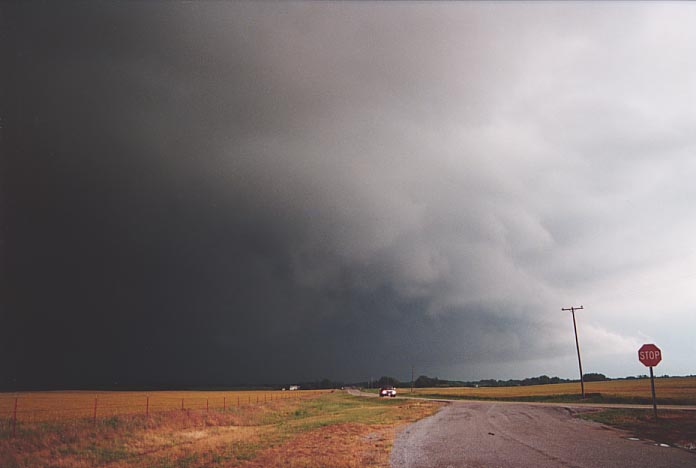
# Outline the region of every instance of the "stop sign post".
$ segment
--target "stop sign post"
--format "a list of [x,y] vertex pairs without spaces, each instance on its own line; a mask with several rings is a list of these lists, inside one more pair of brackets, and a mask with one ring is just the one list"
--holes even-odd
[[653,406],[655,418],[657,418],[657,412],[655,391],[654,380],[653,367],[659,364],[662,359],[662,352],[655,344],[645,344],[638,350],[638,357],[640,362],[650,369],[651,386],[652,394]]

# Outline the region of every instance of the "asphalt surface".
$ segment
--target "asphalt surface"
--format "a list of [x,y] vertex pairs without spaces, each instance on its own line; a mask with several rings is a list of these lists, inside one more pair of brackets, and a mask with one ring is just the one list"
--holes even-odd
[[603,468],[609,467],[656,468],[696,467],[696,454],[677,448],[660,446],[650,441],[628,439],[629,434],[595,423],[573,417],[574,409],[567,407],[491,402],[449,402],[436,414],[406,427],[396,437],[391,455],[392,468],[532,467]]

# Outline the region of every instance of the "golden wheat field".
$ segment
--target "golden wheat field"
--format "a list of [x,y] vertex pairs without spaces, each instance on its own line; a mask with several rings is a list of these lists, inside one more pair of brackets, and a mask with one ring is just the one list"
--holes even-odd
[[249,405],[257,405],[282,399],[300,398],[321,393],[327,391],[286,391],[270,390],[268,391],[158,391],[146,392],[124,391],[57,391],[0,393],[0,419],[13,419],[15,402],[17,403],[17,421],[28,422],[57,421],[84,418],[100,418],[131,414],[145,414],[170,410],[207,411]]
[[[484,398],[510,398],[555,395],[580,394],[580,382],[545,385],[506,387],[489,387],[471,388],[467,387],[435,388],[422,388],[414,389],[414,394],[435,394],[445,396]],[[650,379],[631,379],[629,380],[617,380],[601,382],[585,382],[585,393],[600,393],[606,397],[651,397]],[[656,394],[658,399],[662,398],[680,400],[696,404],[696,377],[685,377],[683,378],[659,378],[655,379]]]

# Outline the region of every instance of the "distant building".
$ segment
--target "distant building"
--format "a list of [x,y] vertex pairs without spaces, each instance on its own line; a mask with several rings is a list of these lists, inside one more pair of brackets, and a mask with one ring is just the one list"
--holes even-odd
[[289,390],[299,390],[300,388],[300,386],[298,385],[291,385],[289,388]]

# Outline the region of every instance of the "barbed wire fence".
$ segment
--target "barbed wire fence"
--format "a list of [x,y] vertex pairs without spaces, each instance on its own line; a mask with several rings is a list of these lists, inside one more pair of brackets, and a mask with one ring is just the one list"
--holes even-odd
[[190,394],[206,392],[184,392],[176,396],[157,392],[145,393],[100,393],[89,395],[83,391],[64,399],[59,396],[36,394],[32,393],[0,396],[0,436],[16,438],[22,426],[40,423],[49,423],[90,422],[96,425],[101,421],[120,416],[143,416],[147,419],[154,414],[170,412],[178,410],[188,415],[192,412],[203,413],[237,410],[250,406],[257,406],[280,400],[299,399],[323,393],[319,390],[286,391],[212,392],[210,396]]

